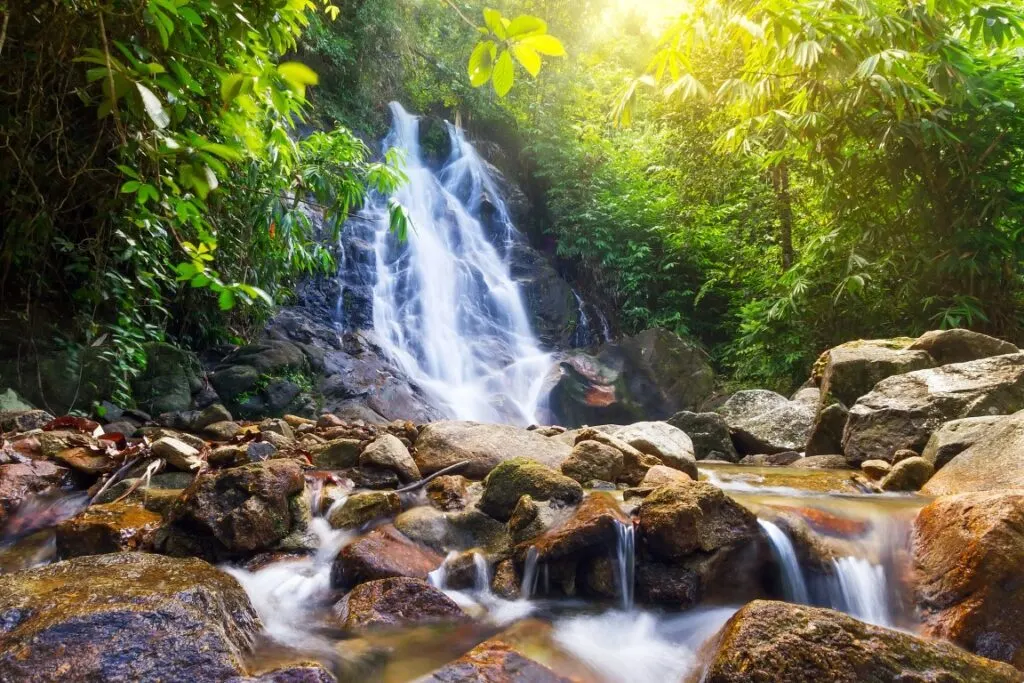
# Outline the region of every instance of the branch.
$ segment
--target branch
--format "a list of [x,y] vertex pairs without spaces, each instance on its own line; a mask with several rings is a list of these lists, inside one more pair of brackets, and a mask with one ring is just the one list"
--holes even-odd
[[452,0],[441,0],[446,4],[450,6],[458,15],[462,20],[475,30],[479,27],[472,21],[456,6]]

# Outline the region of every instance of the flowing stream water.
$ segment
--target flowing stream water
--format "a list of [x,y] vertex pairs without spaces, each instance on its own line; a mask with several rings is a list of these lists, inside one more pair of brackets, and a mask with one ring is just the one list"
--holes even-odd
[[542,400],[544,379],[551,366],[553,357],[540,348],[517,284],[510,274],[510,248],[518,235],[494,176],[459,127],[447,126],[452,153],[439,171],[434,171],[425,163],[420,145],[419,119],[392,102],[393,126],[384,142],[385,148],[402,150],[408,182],[393,196],[407,211],[412,223],[404,243],[390,230],[389,197],[374,196],[359,217],[372,224],[375,281],[372,290],[372,324],[385,349],[414,382],[427,391],[452,418],[525,424],[534,422]]

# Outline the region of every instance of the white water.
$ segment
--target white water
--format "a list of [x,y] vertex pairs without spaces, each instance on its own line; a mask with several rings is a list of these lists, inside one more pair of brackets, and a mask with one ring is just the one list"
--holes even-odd
[[[363,214],[375,223],[376,282],[373,288],[373,325],[386,351],[408,375],[455,418],[489,422],[534,423],[543,393],[543,382],[553,358],[540,348],[508,262],[508,251],[516,233],[501,195],[485,164],[459,128],[449,126],[452,153],[443,168],[436,174],[424,164],[420,149],[418,119],[393,102],[394,124],[384,146],[403,150],[408,181],[394,197],[406,208],[412,223],[405,244],[389,231],[388,198],[374,197]],[[481,219],[481,202],[486,196],[495,213],[485,219],[492,228],[490,241]]]
[[806,582],[793,545],[787,534],[774,523],[764,520],[758,520],[769,540],[781,570],[783,583],[784,595],[787,601],[802,604],[810,604],[810,597]]
[[833,560],[835,575],[834,580],[838,590],[829,590],[833,595],[834,607],[842,610],[863,621],[880,626],[893,626],[892,610],[889,605],[888,584],[884,567],[862,558],[850,556]]
[[617,536],[616,553],[616,576],[619,586],[619,590],[622,608],[628,611],[632,609],[634,605],[635,563],[635,531],[632,524],[616,523]]

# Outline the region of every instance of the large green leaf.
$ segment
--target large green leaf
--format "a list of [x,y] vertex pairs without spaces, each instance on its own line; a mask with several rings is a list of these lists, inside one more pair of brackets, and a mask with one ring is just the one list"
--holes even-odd
[[527,15],[520,15],[511,21],[506,28],[506,33],[509,39],[533,33],[543,34],[547,32],[547,24],[542,20],[536,17]]
[[529,35],[522,38],[518,44],[526,45],[542,55],[558,57],[565,56],[565,49],[561,42],[553,36],[546,34]]
[[468,71],[471,83],[474,87],[478,87],[486,83],[490,78],[493,70],[494,62],[494,58],[497,52],[497,47],[494,42],[489,40],[478,43],[469,60],[468,67]]
[[511,50],[517,61],[533,76],[537,76],[541,68],[542,64],[540,55],[532,48],[527,45],[515,43],[511,46]]
[[494,35],[503,40],[507,38],[505,23],[501,14],[498,10],[488,8],[483,11],[486,26]]
[[503,97],[510,91],[514,81],[514,63],[508,50],[502,52],[495,62],[492,77],[492,83],[495,90],[499,97]]

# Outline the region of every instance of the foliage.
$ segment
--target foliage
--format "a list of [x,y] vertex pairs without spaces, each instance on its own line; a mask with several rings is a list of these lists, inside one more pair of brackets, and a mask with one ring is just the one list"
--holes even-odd
[[513,86],[516,61],[533,77],[537,77],[542,67],[542,56],[564,57],[566,53],[561,41],[547,33],[547,22],[531,15],[520,15],[510,21],[497,10],[488,8],[482,11],[486,26],[477,28],[484,37],[474,48],[468,62],[468,71],[471,84],[476,88],[491,82],[498,97],[506,96]]

